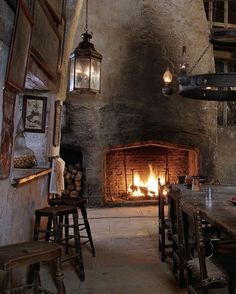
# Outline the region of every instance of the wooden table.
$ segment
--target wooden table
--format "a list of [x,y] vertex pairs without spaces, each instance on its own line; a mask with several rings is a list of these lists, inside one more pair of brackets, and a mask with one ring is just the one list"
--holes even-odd
[[[178,226],[177,232],[179,241],[178,248],[184,247],[185,254],[178,254],[179,264],[186,265],[189,260],[193,259],[195,248],[195,243],[197,243],[198,254],[200,271],[202,277],[207,277],[207,272],[205,268],[205,257],[200,250],[202,247],[201,242],[204,240],[206,251],[210,254],[214,253],[213,245],[215,240],[217,246],[219,245],[218,238],[218,231],[222,232],[230,238],[234,240],[234,244],[236,240],[236,206],[230,201],[232,196],[236,195],[236,189],[232,191],[220,189],[218,191],[213,189],[212,197],[208,197],[208,192],[194,192],[182,186],[172,186],[169,195],[170,199],[170,211],[176,211],[176,222],[180,222],[180,218],[182,215],[183,225],[181,220],[181,226]],[[205,225],[205,237],[209,237],[208,238],[200,240],[198,235],[196,239],[196,230],[195,226],[196,224],[193,218],[193,213],[195,209],[200,210],[201,215],[206,222],[201,223]],[[175,206],[179,200],[181,210],[176,210]],[[213,241],[211,237],[212,232],[216,233]],[[210,226],[208,232],[208,223],[215,227],[213,228]],[[230,257],[230,259],[234,257],[236,252]],[[172,232],[174,226],[172,224]],[[191,278],[189,283],[191,286]],[[184,265],[182,270],[184,271]],[[179,267],[179,273],[181,268]],[[217,230],[213,229],[217,228]]]
[[183,212],[189,216],[191,216],[194,209],[199,209],[206,220],[208,222],[219,229],[233,239],[236,239],[236,206],[230,201],[232,196],[236,195],[236,189],[234,193],[230,191],[224,192],[213,192],[211,199],[206,198],[206,193],[202,192],[193,192],[182,187],[173,187],[170,197],[174,199],[176,193],[181,193],[181,197],[182,199],[181,204]]

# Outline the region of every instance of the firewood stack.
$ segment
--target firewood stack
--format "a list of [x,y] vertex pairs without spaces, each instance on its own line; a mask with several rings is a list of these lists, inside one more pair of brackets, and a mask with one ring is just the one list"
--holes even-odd
[[81,196],[82,190],[82,179],[83,175],[80,162],[75,164],[66,164],[64,172],[65,186],[64,196],[68,197],[72,197],[72,198]]

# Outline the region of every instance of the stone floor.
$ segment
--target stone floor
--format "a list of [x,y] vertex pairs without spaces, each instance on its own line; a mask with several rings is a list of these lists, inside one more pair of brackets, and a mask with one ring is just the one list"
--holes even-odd
[[[186,293],[186,289],[179,289],[172,274],[170,264],[160,262],[157,237],[157,206],[148,206],[144,207],[128,207],[88,209],[88,213],[91,228],[96,250],[96,257],[93,258],[87,247],[83,246],[83,252],[85,268],[85,282],[80,282],[72,265],[68,263],[63,264],[63,268],[65,275],[65,283],[67,294],[153,294],[173,294],[171,293],[180,294]],[[42,280],[50,284],[51,282],[46,268],[42,268],[43,273]]]

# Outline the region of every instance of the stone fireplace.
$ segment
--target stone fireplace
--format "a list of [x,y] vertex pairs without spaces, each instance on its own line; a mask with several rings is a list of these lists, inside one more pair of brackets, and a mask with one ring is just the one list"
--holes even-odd
[[[162,92],[163,82],[162,77],[168,63],[173,64],[177,68],[181,61],[181,55],[183,43],[187,44],[188,61],[191,68],[208,44],[208,24],[204,14],[202,1],[194,1],[193,8],[190,13],[185,1],[153,1],[122,1],[99,0],[90,2],[90,24],[94,34],[93,41],[97,50],[103,54],[102,69],[102,92],[95,95],[82,95],[78,93],[68,93],[65,103],[66,126],[62,131],[62,145],[81,150],[83,157],[83,169],[84,173],[83,188],[83,195],[88,198],[88,205],[93,206],[101,206],[110,201],[127,201],[127,195],[132,178],[131,169],[136,177],[136,172],[143,174],[145,179],[150,163],[154,172],[161,173],[158,177],[168,173],[171,182],[177,181],[177,176],[184,174],[196,175],[198,171],[202,176],[214,176],[215,172],[217,127],[216,120],[216,103],[205,101],[196,101],[178,96],[176,92],[170,97],[163,97]],[[195,69],[194,74],[207,72],[214,69],[211,52],[209,49],[204,56],[204,60]],[[83,16],[85,16],[82,10],[79,27],[74,45],[77,46],[80,35],[84,28]],[[112,11],[113,19],[108,18],[108,11]],[[187,30],[192,33],[185,34],[184,41],[182,32]],[[135,153],[140,154],[136,162]],[[105,167],[109,161],[111,166]],[[192,159],[195,163],[190,165]],[[107,191],[111,188],[112,192]]]
[[105,203],[122,203],[132,201],[153,201],[157,200],[159,186],[168,183],[177,183],[180,175],[198,175],[198,152],[192,149],[174,144],[150,141],[151,142],[145,142],[127,145],[127,146],[106,149],[104,156],[104,195]]

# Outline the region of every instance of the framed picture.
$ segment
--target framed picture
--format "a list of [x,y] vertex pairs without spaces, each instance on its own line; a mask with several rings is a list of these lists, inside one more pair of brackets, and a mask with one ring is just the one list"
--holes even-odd
[[35,0],[34,9],[34,25],[33,30],[31,51],[31,55],[44,71],[51,80],[57,81],[59,66],[61,50],[61,36],[48,10],[44,1],[40,0]]
[[6,89],[4,89],[3,96],[3,107],[2,128],[1,137],[0,158],[0,179],[4,179],[8,177],[10,173],[11,161],[11,157],[13,141],[14,121],[14,114],[15,102],[16,94],[13,92],[11,92]]
[[23,92],[25,84],[26,73],[29,54],[31,44],[31,40],[33,23],[32,19],[23,1],[24,0],[19,0],[17,10],[14,27],[14,30],[11,45],[9,56],[7,73],[6,84],[7,86],[12,88],[16,92]]
[[59,23],[61,23],[62,15],[64,7],[64,0],[45,0],[48,8],[54,19]]
[[35,96],[29,96],[25,95],[24,97],[23,95],[23,110],[22,114],[24,126],[24,131],[29,132],[36,132],[43,133],[45,132],[46,116],[46,107],[47,97]]
[[59,100],[58,99],[55,103],[55,111],[54,124],[54,128],[53,145],[56,146],[54,147],[59,146],[60,142],[61,124],[62,110],[62,106]]

